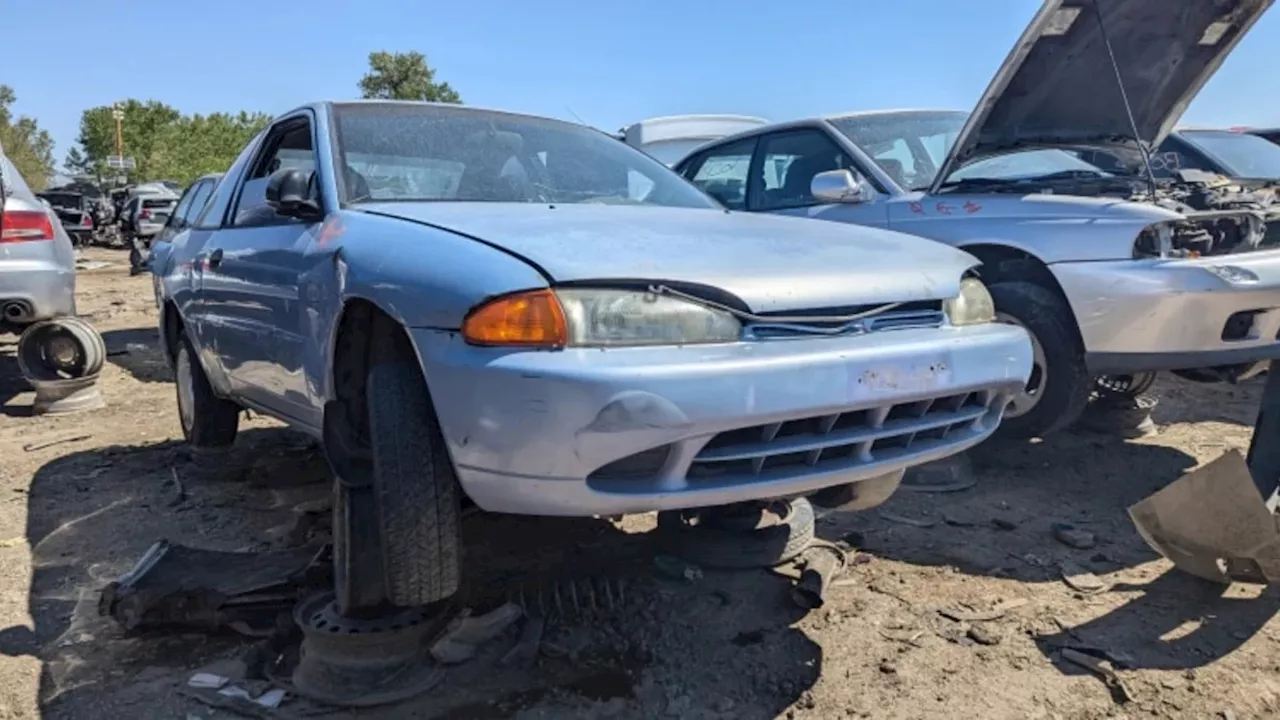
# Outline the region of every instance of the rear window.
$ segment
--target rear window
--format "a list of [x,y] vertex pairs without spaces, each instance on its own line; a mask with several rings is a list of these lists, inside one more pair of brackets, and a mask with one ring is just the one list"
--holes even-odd
[[157,199],[144,199],[142,202],[142,207],[150,209],[161,208],[172,208],[175,203],[173,200]]

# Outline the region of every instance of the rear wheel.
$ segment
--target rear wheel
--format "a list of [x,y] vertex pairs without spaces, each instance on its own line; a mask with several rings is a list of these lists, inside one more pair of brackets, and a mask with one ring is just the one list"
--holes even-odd
[[[373,487],[377,508],[377,533],[381,538],[381,561],[385,577],[387,601],[399,606],[428,605],[452,596],[458,589],[460,572],[459,489],[423,374],[412,354],[400,348],[375,348],[375,358],[367,377],[368,436],[373,468]],[[368,537],[368,529],[352,527],[352,537]],[[367,513],[362,521],[373,520],[372,513]],[[355,494],[349,499],[360,502]]]
[[1008,406],[998,434],[1007,438],[1041,437],[1065,428],[1075,422],[1086,408],[1093,383],[1085,365],[1083,349],[1077,338],[1070,309],[1057,294],[1036,284],[1022,281],[1009,281],[990,284],[989,290],[995,302],[997,321],[1021,326],[1031,335],[1033,350],[1033,369],[1027,384]]
[[184,333],[179,335],[175,366],[175,380],[180,421],[185,441],[195,450],[213,450],[229,448],[237,435],[240,409],[238,405],[215,394],[188,338]]

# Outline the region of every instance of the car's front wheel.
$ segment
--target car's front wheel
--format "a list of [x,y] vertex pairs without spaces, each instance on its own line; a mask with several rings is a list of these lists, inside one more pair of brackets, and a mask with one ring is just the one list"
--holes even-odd
[[1071,310],[1056,293],[1033,283],[1022,281],[1008,281],[990,284],[989,290],[995,302],[997,321],[1024,327],[1031,337],[1033,349],[1033,369],[1027,384],[1008,406],[998,434],[1007,438],[1023,438],[1042,437],[1067,427],[1076,421],[1087,406],[1093,383],[1085,365],[1083,349],[1078,341]]
[[[349,510],[360,514],[349,519],[357,525],[350,530],[352,539],[379,537],[387,600],[398,606],[424,606],[448,598],[458,590],[460,573],[460,492],[423,374],[410,353],[389,353],[372,364],[367,375],[368,439],[373,469],[373,493],[377,515],[367,510],[361,514],[354,502]],[[371,533],[366,525],[378,523]],[[347,594],[358,597],[359,590]]]
[[180,422],[185,440],[195,450],[213,450],[226,448],[232,445],[237,434],[240,409],[238,405],[215,394],[191,343],[184,332],[178,338],[175,362],[175,381]]

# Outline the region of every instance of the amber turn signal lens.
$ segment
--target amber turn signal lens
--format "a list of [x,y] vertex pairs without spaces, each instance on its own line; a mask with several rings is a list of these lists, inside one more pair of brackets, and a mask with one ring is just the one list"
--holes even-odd
[[552,348],[564,347],[567,342],[568,333],[564,312],[554,293],[549,290],[535,290],[497,298],[473,310],[463,323],[463,336],[469,344],[491,346],[522,346]]

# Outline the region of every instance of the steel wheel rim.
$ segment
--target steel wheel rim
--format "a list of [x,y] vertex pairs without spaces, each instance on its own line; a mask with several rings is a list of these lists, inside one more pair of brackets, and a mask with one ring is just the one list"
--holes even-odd
[[1029,330],[1024,323],[1008,314],[996,312],[996,322],[1018,326],[1029,332],[1033,353],[1033,365],[1032,372],[1025,387],[1014,395],[1005,412],[1005,418],[1017,418],[1029,413],[1042,400],[1047,382],[1047,359],[1043,348],[1035,333]]
[[176,365],[176,381],[180,419],[184,431],[189,432],[193,424],[195,399],[193,370],[189,353],[183,348],[178,354]]

